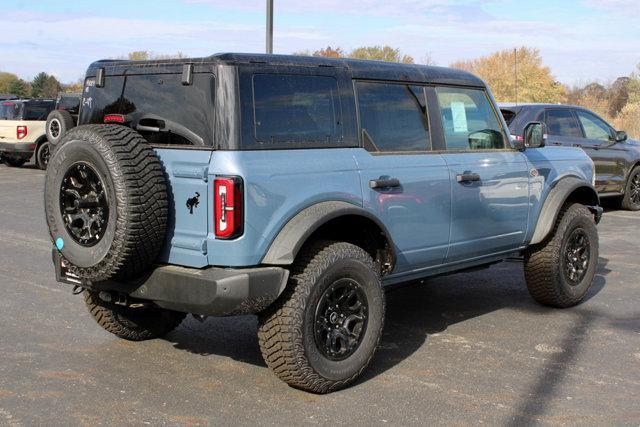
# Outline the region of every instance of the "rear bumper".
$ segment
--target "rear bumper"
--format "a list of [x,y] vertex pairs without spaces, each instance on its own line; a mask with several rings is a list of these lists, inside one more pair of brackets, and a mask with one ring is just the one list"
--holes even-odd
[[171,265],[156,266],[146,277],[134,282],[106,282],[94,283],[81,281],[69,274],[61,264],[61,258],[58,251],[54,249],[52,253],[56,274],[56,279],[60,282],[80,286],[91,290],[123,293],[138,300],[149,300],[164,308],[194,314],[216,316],[255,314],[263,310],[276,300],[285,288],[289,273],[286,269],[278,267],[235,268],[237,269],[211,267],[204,269],[187,268]]
[[0,144],[0,153],[15,154],[27,155],[31,155],[35,149],[37,145],[35,142],[10,142],[2,141]]

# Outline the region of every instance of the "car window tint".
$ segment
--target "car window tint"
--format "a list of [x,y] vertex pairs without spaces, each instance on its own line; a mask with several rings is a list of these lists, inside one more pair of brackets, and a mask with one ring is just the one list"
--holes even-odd
[[426,105],[423,87],[398,84],[393,84],[366,82],[356,82],[357,89],[360,123],[365,146],[369,151],[391,152],[408,151],[424,151],[431,147],[426,110]]
[[547,109],[546,122],[549,134],[558,136],[582,138],[583,136],[579,126],[571,110],[567,109],[552,109],[548,110]]
[[499,120],[485,92],[480,89],[459,88],[451,87],[438,87],[436,89],[442,120],[447,150],[464,150],[497,149],[505,148],[505,139],[503,130]]
[[593,115],[582,111],[576,111],[576,113],[584,130],[586,138],[605,141],[610,141],[613,137],[611,129],[604,121]]
[[[196,73],[193,77],[192,85],[182,85],[180,74],[133,75],[126,78],[124,93],[120,113],[125,115],[125,119],[133,128],[138,130],[151,144],[213,145],[213,75]],[[159,131],[151,131],[150,128],[158,128]]]
[[256,141],[263,143],[314,143],[320,147],[319,143],[334,143],[342,140],[341,119],[338,97],[338,86],[335,78],[327,76],[289,75],[255,74],[253,78],[254,112],[254,130]]
[[120,114],[120,109],[124,80],[124,76],[107,76],[105,79],[104,87],[99,88],[95,86],[95,78],[87,78],[85,84],[82,96],[80,113],[79,124],[99,124],[103,123],[104,116],[111,114]]
[[53,110],[55,105],[54,101],[44,101],[38,102],[31,101],[23,104],[22,120],[28,120],[41,121],[46,120],[48,114]]
[[2,102],[0,105],[0,119],[5,120],[14,120],[18,116],[19,110],[19,104],[12,102]]

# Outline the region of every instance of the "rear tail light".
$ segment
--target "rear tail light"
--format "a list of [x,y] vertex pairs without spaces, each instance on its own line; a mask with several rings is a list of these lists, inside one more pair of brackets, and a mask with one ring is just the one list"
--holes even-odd
[[214,208],[215,236],[219,239],[230,239],[235,238],[241,235],[243,231],[243,185],[241,177],[217,177],[214,181]]
[[105,123],[124,123],[125,119],[124,115],[118,114],[109,114],[104,116],[103,121]]
[[22,139],[26,137],[28,132],[27,127],[28,126],[17,126],[16,131],[16,135],[18,140]]
[[523,136],[515,135],[511,135],[512,139],[515,141],[524,141],[524,137]]

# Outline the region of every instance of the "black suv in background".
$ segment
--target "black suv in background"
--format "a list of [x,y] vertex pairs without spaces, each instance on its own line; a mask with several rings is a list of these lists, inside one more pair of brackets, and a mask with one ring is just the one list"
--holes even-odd
[[552,145],[581,147],[593,160],[596,168],[596,189],[601,197],[620,197],[621,207],[628,210],[640,210],[640,142],[629,139],[624,131],[617,131],[604,120],[590,110],[577,106],[550,104],[498,104],[514,140],[522,140],[524,127],[528,122],[535,121],[546,123],[548,131],[548,144]]

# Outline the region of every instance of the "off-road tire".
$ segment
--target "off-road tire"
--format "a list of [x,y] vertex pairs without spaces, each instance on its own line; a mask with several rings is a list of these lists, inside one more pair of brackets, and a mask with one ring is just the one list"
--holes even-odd
[[[385,299],[376,265],[368,253],[361,248],[349,243],[329,241],[320,241],[302,250],[292,268],[292,274],[286,289],[276,302],[259,316],[259,344],[264,359],[270,369],[282,380],[293,387],[316,393],[327,393],[346,386],[357,378],[370,362],[379,343],[383,327],[385,308]],[[319,352],[314,335],[314,316],[321,296],[335,281],[346,277],[356,280],[365,292],[368,309],[368,319],[359,346],[344,360],[331,360]]]
[[16,158],[12,157],[9,157],[3,156],[2,160],[5,164],[11,167],[22,167],[28,161],[25,159]]
[[[167,186],[162,164],[151,147],[141,135],[127,127],[115,125],[83,125],[69,131],[54,153],[47,170],[45,182],[45,211],[51,237],[65,259],[69,262],[69,272],[89,281],[99,281],[129,279],[139,276],[152,265],[162,249],[165,238],[168,210]],[[100,179],[103,186],[108,208],[105,229],[100,240],[91,247],[84,246],[70,232],[64,222],[61,205],[61,189],[65,173],[78,165],[88,165]]]
[[[577,203],[564,206],[558,216],[554,228],[545,241],[532,247],[525,253],[524,264],[525,278],[529,292],[536,301],[544,305],[563,308],[573,306],[581,302],[591,285],[596,272],[598,260],[598,235],[593,215],[585,206]],[[565,251],[570,235],[578,228],[582,229],[588,238],[589,246],[588,264],[583,278],[575,285],[570,284],[563,271],[563,262],[562,257],[566,255]]]
[[76,125],[73,117],[67,110],[54,110],[49,113],[46,122],[46,135],[47,139],[51,144],[52,148],[59,144],[67,133],[70,130]]
[[172,331],[179,326],[186,316],[186,314],[148,305],[134,308],[104,301],[99,297],[97,292],[84,290],[84,299],[87,307],[94,320],[105,330],[121,338],[133,341],[142,341],[161,337]]
[[51,152],[51,146],[49,142],[45,141],[38,145],[35,155],[36,166],[42,170],[46,170],[50,158]]
[[638,195],[638,191],[640,191],[640,187],[638,183],[640,182],[640,166],[636,166],[631,172],[627,181],[625,189],[625,193],[621,201],[621,208],[627,210],[632,211],[636,211],[640,210],[640,195]]

